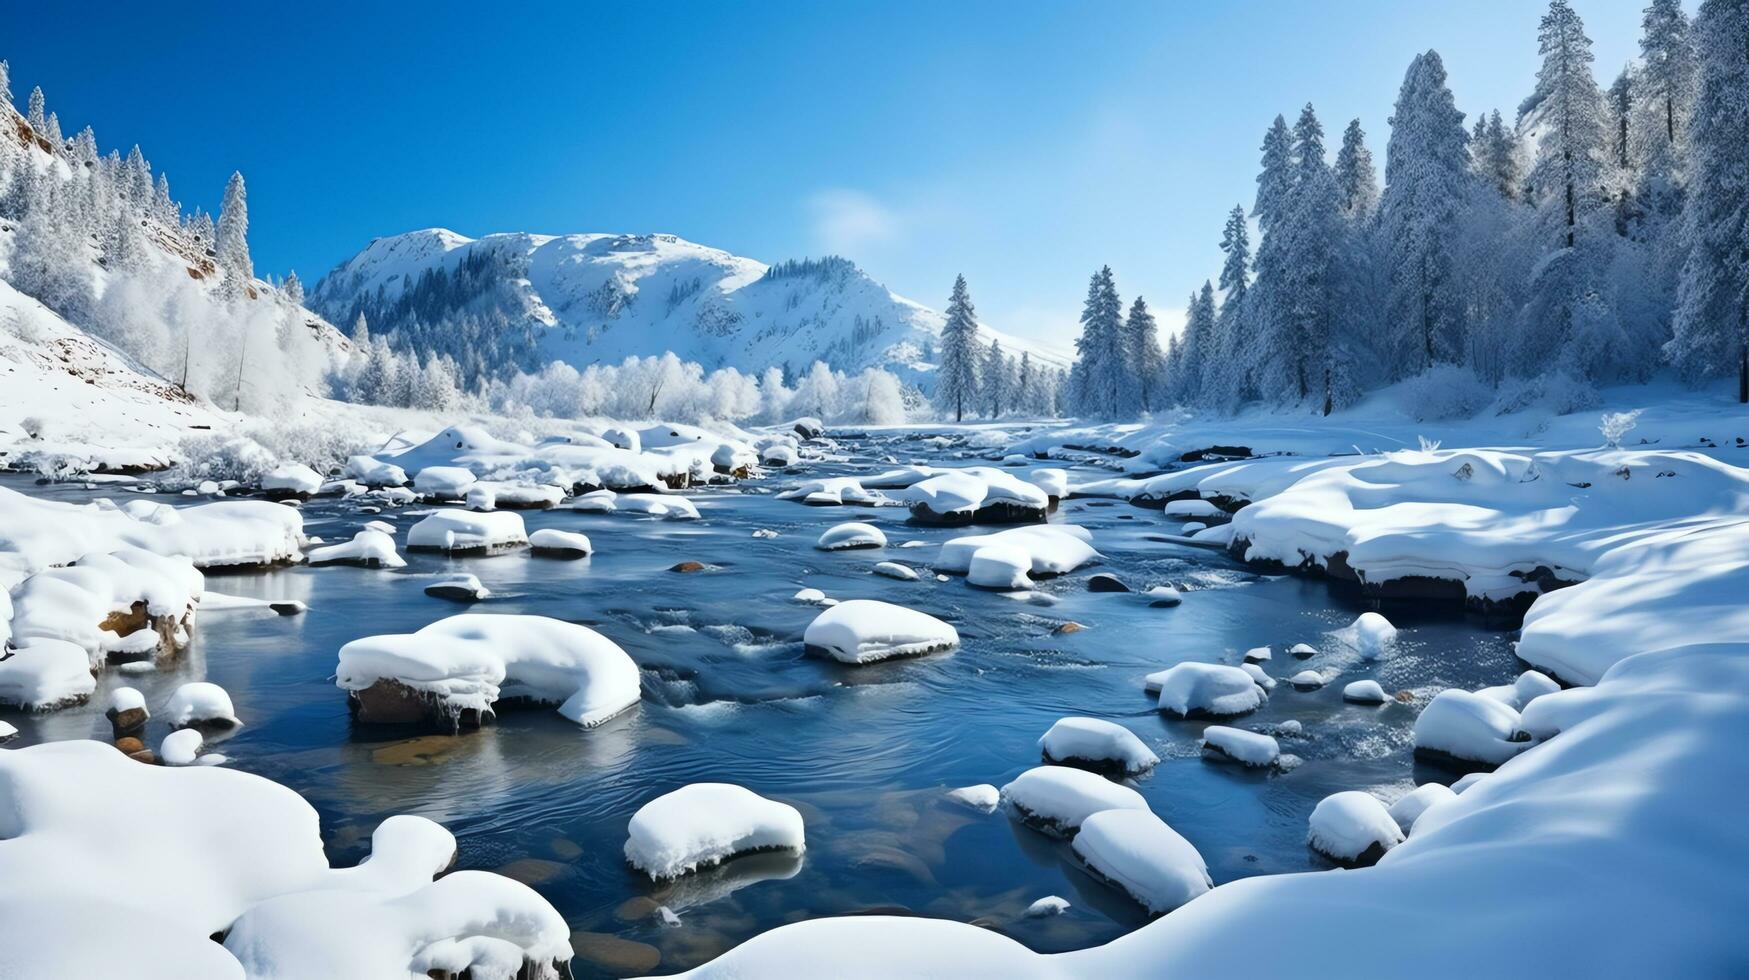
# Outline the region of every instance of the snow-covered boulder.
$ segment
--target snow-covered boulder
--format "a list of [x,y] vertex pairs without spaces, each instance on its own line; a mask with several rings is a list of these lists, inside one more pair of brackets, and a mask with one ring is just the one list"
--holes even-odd
[[[480,480],[469,486],[465,502],[470,509],[482,510],[505,509],[548,509],[558,506],[564,498],[564,489],[559,486],[543,483]],[[480,495],[480,506],[475,505],[476,494]]]
[[1131,776],[1146,771],[1159,763],[1158,757],[1129,729],[1108,721],[1083,717],[1066,717],[1056,721],[1037,743],[1045,760],[1052,763],[1087,766],[1096,769],[1113,768]]
[[164,764],[172,766],[193,766],[198,760],[200,750],[204,744],[204,736],[200,730],[193,728],[183,728],[170,733],[161,742],[157,756]]
[[1297,659],[1309,659],[1318,652],[1315,647],[1303,642],[1292,644],[1287,652]]
[[1340,864],[1357,866],[1372,865],[1389,850],[1404,840],[1404,835],[1382,802],[1364,791],[1344,791],[1325,797],[1314,809],[1309,821],[1308,843],[1315,851]]
[[673,878],[721,863],[741,854],[778,850],[799,854],[805,847],[803,816],[792,806],[762,797],[744,787],[723,783],[694,783],[659,797],[642,806],[629,821],[625,856],[632,866],[658,880]]
[[163,557],[140,548],[126,548],[114,552],[84,555],[68,567],[50,568],[32,575],[19,586],[12,597],[11,643],[22,646],[43,638],[72,642],[86,651],[91,668],[110,660],[153,659],[172,656],[186,646],[205,579],[186,557]]
[[774,468],[783,468],[793,466],[799,461],[799,455],[795,447],[784,443],[777,443],[764,447],[760,454],[760,461],[762,465]]
[[557,705],[560,714],[585,728],[600,724],[637,703],[641,693],[638,667],[616,643],[585,626],[538,616],[463,614],[442,619],[413,633],[372,636],[350,642],[341,648],[336,678],[362,722],[405,723],[435,720],[453,727],[479,724],[491,718],[494,705],[501,700]]
[[[431,881],[449,866],[457,849],[453,835],[422,817],[391,816],[374,831],[370,857],[356,868],[330,868],[316,810],[294,792],[259,776],[222,769],[142,766],[106,744],[77,739],[0,752],[0,811],[10,815],[0,847],[0,881],[31,885],[0,889],[0,973],[23,978],[124,976],[138,980],[264,977],[417,977],[442,964],[427,965],[426,953],[478,943],[511,942],[538,976],[571,957],[568,926],[536,892],[501,876],[465,870]],[[118,818],[118,799],[130,818]]]
[[1026,572],[1032,576],[1052,576],[1064,574],[1099,559],[1100,555],[1091,545],[1091,532],[1075,525],[1037,525],[1011,529],[990,534],[965,536],[951,539],[942,545],[934,565],[937,571],[952,574],[969,574],[973,558],[979,551],[993,547],[1003,548],[1005,553],[1017,551],[1027,556]]
[[1243,658],[1245,662],[1260,664],[1269,662],[1272,658],[1272,652],[1270,646],[1263,646],[1248,649]]
[[375,488],[404,486],[409,482],[408,477],[403,469],[395,464],[383,461],[367,455],[352,455],[348,459],[343,470],[346,476],[368,487]]
[[611,490],[598,490],[579,496],[568,505],[572,510],[633,516],[646,516],[676,520],[692,520],[700,517],[697,507],[685,497],[653,493],[617,493]]
[[397,553],[393,537],[380,531],[368,528],[358,532],[350,541],[310,549],[306,556],[312,566],[336,564],[354,565],[369,568],[403,568],[407,562]]
[[475,575],[467,573],[458,573],[441,576],[424,587],[424,591],[427,595],[452,601],[470,603],[482,600],[489,596],[490,592]]
[[1249,674],[1239,667],[1195,662],[1185,662],[1147,676],[1144,680],[1145,691],[1158,692],[1158,709],[1179,718],[1206,717],[1230,717],[1255,710],[1264,702],[1266,695]]
[[9,652],[0,662],[0,705],[32,711],[47,711],[85,702],[93,692],[96,685],[87,651],[75,644],[60,639],[43,638],[30,641]]
[[864,664],[895,657],[916,655],[953,649],[959,645],[959,636],[953,626],[925,613],[878,600],[857,599],[841,602],[818,615],[805,630],[804,639],[806,647],[845,663]]
[[817,418],[809,416],[804,416],[797,419],[791,424],[791,428],[797,436],[803,439],[818,439],[823,435],[825,430],[822,422]]
[[1093,813],[1084,820],[1072,844],[1073,852],[1095,875],[1129,895],[1151,913],[1160,914],[1170,912],[1214,887],[1205,862],[1196,848],[1154,814],[1144,809],[1116,808]]
[[1430,807],[1445,800],[1454,798],[1456,794],[1447,786],[1437,783],[1425,783],[1406,794],[1389,807],[1389,814],[1405,835],[1410,834],[1417,819]]
[[1363,612],[1343,633],[1365,657],[1374,658],[1382,656],[1396,640],[1399,631],[1384,616],[1376,612]]
[[111,690],[105,715],[112,725],[112,739],[118,741],[123,738],[143,738],[146,724],[151,716],[144,696],[139,690],[124,685]]
[[872,569],[873,573],[885,577],[903,581],[916,581],[919,577],[915,569],[901,563],[889,561],[883,561],[875,564]]
[[947,793],[948,799],[965,806],[986,813],[992,812],[1000,805],[1000,792],[997,787],[989,784],[979,784],[953,789]]
[[464,499],[477,480],[473,472],[462,466],[430,466],[418,471],[413,479],[413,488],[423,499],[437,501],[458,501]]
[[1414,724],[1413,737],[1416,757],[1463,771],[1494,768],[1529,746],[1529,737],[1520,732],[1520,715],[1509,706],[1483,695],[1455,689],[1440,692],[1422,711]]
[[1317,670],[1307,669],[1298,672],[1288,679],[1290,684],[1297,689],[1304,691],[1314,690],[1322,687],[1326,682],[1325,676]]
[[1386,693],[1378,681],[1370,679],[1364,679],[1352,682],[1344,686],[1343,697],[1345,701],[1357,704],[1374,705],[1383,704],[1388,700]]
[[1226,726],[1210,725],[1203,731],[1203,749],[1205,757],[1252,767],[1261,768],[1275,765],[1281,755],[1279,745],[1272,736]]
[[234,729],[241,726],[228,692],[218,685],[210,682],[190,682],[180,685],[164,706],[163,715],[173,728],[196,728],[206,731]]
[[847,505],[878,506],[894,502],[878,490],[866,489],[862,481],[853,477],[832,477],[807,481],[777,494],[777,499],[796,500],[811,506],[842,506]]
[[1020,474],[1020,478],[1044,491],[1053,504],[1069,494],[1067,472],[1060,468],[1033,468]]
[[1070,903],[1065,899],[1059,896],[1052,895],[1041,898],[1031,903],[1022,915],[1028,918],[1040,918],[1062,914],[1070,908]]
[[271,499],[290,499],[307,500],[319,492],[323,484],[323,478],[308,466],[298,463],[289,463],[275,467],[262,478],[261,487],[263,493]]
[[1144,594],[1151,607],[1168,608],[1180,605],[1183,601],[1181,593],[1171,585],[1158,585],[1148,589]]
[[553,558],[574,559],[586,557],[592,555],[592,544],[589,538],[582,533],[550,528],[541,528],[529,534],[529,543],[534,554]]
[[522,517],[514,512],[495,512],[479,513],[451,510],[438,510],[419,521],[408,532],[407,545],[410,550],[426,550],[453,553],[487,553],[525,546],[528,542]]
[[1481,689],[1476,693],[1499,701],[1520,712],[1532,701],[1543,695],[1561,691],[1560,684],[1539,671],[1532,669],[1524,672],[1510,684]]
[[910,507],[913,519],[923,523],[956,526],[980,522],[1000,523],[1043,522],[1050,509],[1050,496],[1039,487],[1017,478],[1011,473],[996,467],[970,467],[940,472],[906,488],[900,496]]
[[1001,799],[1013,815],[1022,822],[1049,835],[1066,838],[1074,835],[1088,817],[1100,811],[1118,809],[1148,810],[1145,800],[1134,790],[1086,770],[1063,766],[1047,765],[1028,770],[1001,788]]
[[820,536],[816,544],[816,549],[832,551],[856,549],[883,548],[888,543],[885,534],[878,528],[870,524],[858,522],[850,522],[837,525],[829,529]]
[[1266,693],[1274,690],[1277,683],[1276,679],[1267,673],[1258,662],[1245,661],[1238,666]]
[[984,588],[999,589],[1028,589],[1034,584],[1028,575],[1032,562],[1028,550],[1016,545],[998,543],[984,546],[973,552],[966,575],[968,584]]

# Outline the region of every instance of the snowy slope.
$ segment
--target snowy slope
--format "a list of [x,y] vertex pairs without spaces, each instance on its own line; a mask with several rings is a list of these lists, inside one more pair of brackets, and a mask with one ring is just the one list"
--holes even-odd
[[[476,240],[437,227],[376,240],[324,277],[311,294],[311,306],[337,322],[349,322],[356,303],[381,297],[392,302],[429,270],[455,271],[465,259],[490,251],[511,259],[495,299],[508,299],[537,330],[541,359],[561,359],[577,365],[669,352],[712,368],[726,366],[753,372],[784,363],[799,372],[817,359],[847,371],[878,364],[926,387],[933,367],[929,360],[944,319],[940,313],[896,295],[843,258],[773,266],[666,234],[548,236],[523,233],[495,234]],[[1066,354],[980,326],[983,340],[1001,339],[1004,350],[1016,356],[1023,351],[1055,367],[1067,367]]]

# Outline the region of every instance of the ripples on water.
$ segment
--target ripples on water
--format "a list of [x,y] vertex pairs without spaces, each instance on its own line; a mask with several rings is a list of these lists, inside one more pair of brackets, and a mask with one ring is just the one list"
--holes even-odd
[[[584,530],[597,547],[594,558],[565,563],[518,554],[456,561],[415,553],[401,572],[332,567],[209,577],[213,590],[307,601],[303,617],[206,614],[176,670],[137,678],[106,672],[89,706],[44,716],[0,712],[29,742],[108,735],[101,709],[112,686],[134,684],[157,706],[184,680],[211,679],[228,689],[246,726],[223,747],[233,766],[287,783],[317,807],[336,863],[360,860],[377,821],[398,812],[420,813],[450,826],[460,842],[460,867],[501,870],[533,885],[578,929],[579,976],[685,969],[768,928],[810,917],[871,911],[906,912],[979,922],[1043,951],[1103,943],[1147,921],[1139,907],[1080,872],[1061,843],[944,800],[946,789],[976,783],[1002,784],[1040,761],[1035,740],[1061,715],[1091,715],[1128,725],[1165,760],[1135,785],[1155,811],[1201,850],[1216,881],[1326,867],[1304,847],[1305,819],[1320,797],[1344,788],[1396,791],[1441,774],[1416,770],[1409,754],[1413,706],[1356,707],[1341,702],[1342,684],[1371,675],[1392,692],[1500,683],[1516,672],[1506,637],[1451,620],[1407,621],[1395,656],[1379,664],[1358,663],[1326,635],[1355,616],[1316,581],[1255,574],[1221,554],[1156,541],[1183,523],[1111,501],[1067,501],[1055,517],[1092,528],[1105,565],[1041,583],[1028,602],[970,588],[962,579],[897,581],[869,573],[882,558],[926,569],[936,544],[963,531],[906,526],[903,508],[810,508],[763,493],[798,479],[780,474],[760,484],[696,494],[704,520],[682,523],[561,511],[524,513],[528,526]],[[494,727],[457,737],[355,727],[332,677],[339,646],[364,634],[411,631],[462,608],[422,594],[431,574],[462,569],[477,574],[495,595],[475,611],[540,614],[591,625],[618,642],[644,669],[644,703],[602,727],[582,732],[550,710],[506,710]],[[654,796],[701,779],[736,782],[799,807],[807,823],[808,849],[802,859],[765,854],[660,887],[627,868],[621,853],[630,814]],[[1165,720],[1141,691],[1141,675],[1186,658],[1236,663],[1245,648],[1274,645],[1271,673],[1350,665],[1319,692],[1302,693],[1281,682],[1265,707],[1237,723],[1255,729],[1299,719],[1305,734],[1280,741],[1303,765],[1273,776],[1204,762],[1195,748],[1203,723]],[[955,624],[964,642],[957,653],[852,668],[806,656],[799,638],[819,608],[790,601],[800,587],[911,605]],[[343,541],[368,519],[388,519],[404,532],[418,509],[362,515],[348,502],[321,500],[306,507],[307,533]],[[886,456],[941,463],[945,451],[921,443],[849,443],[850,462],[810,466],[808,475],[869,472]],[[880,551],[816,552],[812,543],[825,528],[850,519],[885,525],[893,545]],[[1113,571],[1139,589],[1169,581],[1187,592],[1183,606],[1156,610],[1138,595],[1087,593],[1083,582],[1095,570]],[[1063,894],[1073,905],[1064,916],[1025,920],[1022,910],[1045,894]],[[1322,651],[1309,662],[1288,657],[1285,647],[1306,640]],[[666,571],[686,558],[721,567],[692,575]],[[1051,629],[1071,619],[1089,628],[1060,636]],[[663,904],[681,917],[666,927],[653,911]],[[55,487],[53,495],[73,499],[97,494]]]

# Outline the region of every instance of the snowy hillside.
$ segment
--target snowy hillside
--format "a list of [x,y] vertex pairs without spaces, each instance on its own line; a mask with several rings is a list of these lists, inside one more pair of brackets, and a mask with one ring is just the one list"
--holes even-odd
[[[573,235],[495,234],[476,240],[436,227],[377,240],[324,277],[311,294],[311,305],[336,323],[351,324],[362,310],[375,332],[466,315],[503,314],[505,328],[532,327],[534,365],[556,358],[578,366],[670,351],[707,368],[730,367],[755,373],[775,364],[799,374],[818,359],[843,372],[881,365],[908,381],[929,387],[943,315],[891,292],[846,259],[835,257],[770,265],[668,235]],[[1004,350],[1017,358],[1023,352],[1055,368],[1068,365],[1066,354],[979,327],[983,341],[1000,340]]]

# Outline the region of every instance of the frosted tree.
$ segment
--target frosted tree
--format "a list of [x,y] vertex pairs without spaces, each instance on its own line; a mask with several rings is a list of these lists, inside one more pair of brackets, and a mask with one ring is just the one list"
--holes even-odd
[[1623,69],[1605,92],[1603,101],[1604,157],[1610,165],[1624,174],[1631,170],[1629,130],[1632,107],[1636,99],[1635,84],[1632,65]]
[[217,261],[224,273],[222,292],[229,300],[239,298],[246,292],[253,277],[253,268],[247,242],[248,222],[246,192],[243,178],[240,172],[234,172],[227,183],[220,212],[215,247]]
[[1292,202],[1277,230],[1285,239],[1282,289],[1276,294],[1281,305],[1276,321],[1279,332],[1271,347],[1279,370],[1285,373],[1285,387],[1303,401],[1315,392],[1323,391],[1325,414],[1329,413],[1331,402],[1333,336],[1340,246],[1344,238],[1341,222],[1339,192],[1325,155],[1322,128],[1310,103],[1303,110],[1294,129],[1295,176]]
[[10,88],[9,65],[6,60],[0,58],[0,106],[9,107],[13,105],[12,93]]
[[1009,367],[1001,348],[1000,339],[992,341],[984,356],[983,369],[980,373],[983,380],[982,394],[988,416],[994,418],[1001,416],[1003,412],[1011,408],[1012,391],[1010,386]]
[[1384,320],[1389,331],[1389,375],[1398,378],[1423,371],[1436,364],[1458,362],[1464,349],[1463,300],[1452,287],[1455,276],[1450,236],[1474,187],[1469,167],[1468,136],[1447,84],[1443,63],[1435,50],[1416,56],[1407,71],[1393,111],[1386,161],[1386,185],[1380,199],[1378,234],[1385,279]]
[[46,132],[45,103],[44,95],[40,86],[35,86],[29,95],[26,117],[27,123],[38,136],[42,136]]
[[353,324],[349,338],[357,345],[362,348],[366,347],[371,341],[371,336],[367,319],[365,313],[360,310]]
[[1574,247],[1581,219],[1601,201],[1600,156],[1603,144],[1602,98],[1591,71],[1591,40],[1585,35],[1582,21],[1567,0],[1552,0],[1539,29],[1539,52],[1543,58],[1534,91],[1520,109],[1521,126],[1533,122],[1544,130],[1528,181],[1539,207],[1553,207],[1559,211],[1566,247]]
[[1159,343],[1157,323],[1142,297],[1138,296],[1133,302],[1124,326],[1128,361],[1138,403],[1143,412],[1152,412],[1157,406],[1160,384],[1164,369],[1164,357]]
[[941,334],[935,396],[937,407],[944,412],[952,410],[956,422],[962,421],[968,407],[975,408],[977,396],[977,363],[976,316],[964,275],[956,276],[946,313],[946,320]]
[[1485,183],[1493,187],[1507,200],[1515,200],[1519,194],[1521,179],[1516,135],[1504,125],[1499,112],[1496,110],[1486,116],[1478,118],[1472,141],[1472,152],[1475,170]]
[[[1252,360],[1255,353],[1247,333],[1246,313],[1250,278],[1250,248],[1249,231],[1243,207],[1236,205],[1229,214],[1220,244],[1224,257],[1219,280],[1222,298],[1216,326],[1217,350],[1208,353],[1209,362],[1201,373],[1201,378],[1187,378],[1183,385],[1201,384],[1204,403],[1232,409],[1249,397],[1252,389]],[[1187,389],[1183,394],[1187,401],[1195,394]]]
[[1630,153],[1641,180],[1641,196],[1651,198],[1652,205],[1673,213],[1676,207],[1672,190],[1681,182],[1695,94],[1695,53],[1688,20],[1679,0],[1652,0],[1642,18],[1641,65],[1637,80],[1638,93],[1629,118]]
[[1014,396],[1016,410],[1022,413],[1036,413],[1039,409],[1039,400],[1038,396],[1039,380],[1038,374],[1033,365],[1028,351],[1022,351],[1016,371],[1016,384]]
[[1344,217],[1354,224],[1364,223],[1371,217],[1377,205],[1379,193],[1376,173],[1371,152],[1365,144],[1365,135],[1358,119],[1353,119],[1344,131],[1342,144],[1336,157],[1333,172],[1337,187],[1339,208]]
[[305,292],[301,281],[294,269],[287,276],[282,286],[282,293],[287,303],[293,306],[303,306],[305,299]]
[[1698,381],[1736,371],[1739,402],[1749,403],[1749,262],[1745,258],[1745,242],[1749,240],[1749,144],[1743,134],[1749,131],[1749,3],[1744,0],[1704,0],[1694,25],[1697,85],[1692,121],[1685,233],[1688,251],[1678,285],[1673,338],[1665,349],[1687,378]]
[[1121,416],[1120,401],[1127,371],[1122,330],[1122,308],[1111,269],[1107,266],[1093,274],[1080,320],[1082,331],[1076,341],[1078,357],[1072,382],[1074,399],[1073,409],[1078,413],[1097,418],[1115,418]]
[[1258,190],[1252,213],[1266,236],[1280,213],[1286,208],[1293,185],[1293,136],[1283,116],[1277,115],[1267,132],[1262,147],[1261,170],[1257,178]]

